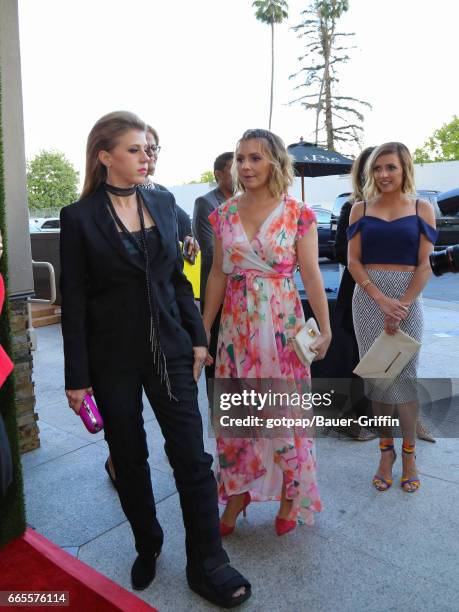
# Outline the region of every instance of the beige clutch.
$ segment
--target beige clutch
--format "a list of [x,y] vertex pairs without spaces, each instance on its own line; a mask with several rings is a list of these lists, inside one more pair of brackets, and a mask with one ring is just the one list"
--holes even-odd
[[308,366],[310,365],[316,356],[315,352],[311,351],[310,347],[317,339],[321,335],[315,319],[311,317],[306,321],[305,325],[291,341],[294,349],[299,359],[303,365]]
[[419,351],[421,344],[399,329],[394,335],[390,335],[383,331],[357,365],[353,372],[363,378],[380,379],[381,381],[380,385],[389,384],[403,369],[414,355]]

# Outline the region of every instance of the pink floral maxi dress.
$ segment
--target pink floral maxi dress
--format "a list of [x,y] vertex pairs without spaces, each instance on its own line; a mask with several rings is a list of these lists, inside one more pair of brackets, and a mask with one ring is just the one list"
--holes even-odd
[[[288,340],[296,335],[305,323],[302,305],[293,277],[297,265],[296,242],[305,234],[316,219],[312,209],[285,195],[279,204],[266,219],[250,244],[239,216],[236,197],[225,202],[209,216],[215,233],[222,243],[223,255],[223,270],[228,277],[218,338],[215,378],[310,380],[310,370],[301,364]],[[224,438],[217,435],[217,477],[220,502],[226,502],[228,496],[250,491],[253,501],[280,500],[283,481],[286,487],[286,497],[294,500],[290,518],[299,518],[309,524],[313,524],[313,513],[321,510],[321,503],[315,477],[316,464],[313,439],[295,435],[293,431],[289,438]]]

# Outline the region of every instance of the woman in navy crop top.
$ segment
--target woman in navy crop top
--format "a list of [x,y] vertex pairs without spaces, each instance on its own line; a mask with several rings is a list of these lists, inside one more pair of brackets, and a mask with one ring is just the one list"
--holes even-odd
[[[401,143],[392,142],[381,145],[374,150],[367,163],[364,192],[366,201],[357,203],[352,208],[348,232],[348,268],[356,283],[353,298],[353,319],[361,358],[382,332],[392,335],[399,329],[418,341],[422,340],[423,319],[421,293],[431,273],[429,259],[437,236],[434,211],[428,202],[414,199],[414,166],[408,149]],[[402,454],[403,470],[401,485],[405,492],[415,492],[420,485],[415,462],[415,431],[418,407],[416,393],[418,353],[393,381],[387,390],[371,388],[374,416],[391,416],[397,406],[403,437]],[[380,428],[380,440],[381,460],[372,484],[380,491],[386,491],[392,484],[392,467],[396,458],[391,427]]]

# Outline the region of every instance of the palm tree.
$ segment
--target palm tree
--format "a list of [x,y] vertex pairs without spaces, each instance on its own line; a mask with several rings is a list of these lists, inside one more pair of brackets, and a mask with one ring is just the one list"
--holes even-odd
[[271,126],[273,103],[274,75],[274,24],[281,24],[288,16],[288,3],[284,0],[255,0],[251,5],[256,8],[255,16],[258,20],[271,26],[271,82],[270,101],[269,124],[269,130]]

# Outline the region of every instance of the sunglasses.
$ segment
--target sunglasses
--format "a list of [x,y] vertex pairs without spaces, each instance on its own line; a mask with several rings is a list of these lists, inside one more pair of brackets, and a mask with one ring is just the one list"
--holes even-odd
[[146,147],[145,148],[145,152],[149,157],[153,157],[154,155],[158,155],[161,149],[161,147],[162,146],[154,144],[156,145],[150,145]]

